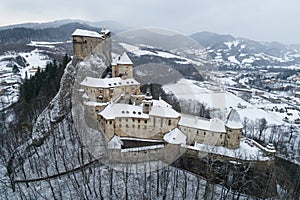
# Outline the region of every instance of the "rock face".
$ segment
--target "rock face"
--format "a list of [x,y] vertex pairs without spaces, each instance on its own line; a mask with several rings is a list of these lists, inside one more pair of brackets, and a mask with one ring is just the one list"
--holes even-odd
[[[80,166],[91,161],[88,151],[84,148],[75,128],[72,111],[72,97],[74,88],[78,87],[77,82],[87,73],[102,74],[106,68],[106,64],[105,61],[109,62],[110,58],[108,58],[101,52],[92,55],[84,62],[79,62],[74,60],[68,64],[62,77],[59,91],[44,111],[41,113],[33,127],[32,138],[21,146],[16,149],[13,155],[9,159],[7,167],[12,184],[16,180],[24,180],[45,177],[65,171],[71,170],[76,166]],[[32,162],[42,164],[47,167],[42,170],[41,166],[34,166]]]

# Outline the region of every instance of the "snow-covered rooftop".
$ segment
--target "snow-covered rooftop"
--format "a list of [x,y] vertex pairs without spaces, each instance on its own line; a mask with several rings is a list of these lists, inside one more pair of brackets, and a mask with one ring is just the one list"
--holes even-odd
[[217,118],[216,118],[209,120],[205,119],[201,119],[197,117],[188,115],[181,115],[181,118],[179,122],[179,125],[185,126],[193,128],[215,132],[217,132],[226,133],[225,126],[223,121]]
[[181,132],[178,128],[176,128],[174,129],[168,133],[164,135],[163,139],[167,142],[171,144],[185,144],[186,142],[186,138],[187,138],[185,134]]
[[110,33],[112,31],[108,30],[110,29],[104,28],[101,30],[101,34],[102,33],[106,35]]
[[149,115],[162,117],[171,118],[177,118],[181,116],[180,114],[170,107],[155,106],[154,104],[151,109]]
[[133,64],[129,57],[128,56],[126,52],[124,52],[122,56],[117,60],[117,64],[123,64],[132,65]]
[[142,106],[138,106],[120,103],[114,103],[109,105],[104,109],[104,110],[99,113],[102,116],[106,119],[125,118],[123,117],[133,118],[137,118],[148,119],[150,115],[143,113]]
[[134,79],[133,78],[123,79],[119,77],[113,78],[100,79],[100,78],[87,77],[79,84],[82,86],[92,87],[99,88],[106,88],[122,86],[127,85],[138,85],[141,84]]
[[119,103],[115,103],[108,105],[104,110],[99,113],[102,116],[106,119],[124,118],[128,117],[129,118],[137,118],[148,119],[150,115],[151,116],[163,117],[168,118],[176,118],[181,117],[179,113],[172,109],[172,107],[162,106],[160,105],[164,105],[163,103],[159,104],[160,103],[155,103],[158,105],[153,105],[149,114],[143,113],[143,107],[141,106],[132,105]]
[[91,37],[100,38],[104,39],[104,36],[103,35],[98,33],[94,31],[85,30],[81,29],[77,29],[73,32],[72,36],[82,36]]
[[238,113],[235,109],[232,109],[227,117],[226,121],[225,123],[227,127],[234,129],[242,129],[243,127],[240,117]]

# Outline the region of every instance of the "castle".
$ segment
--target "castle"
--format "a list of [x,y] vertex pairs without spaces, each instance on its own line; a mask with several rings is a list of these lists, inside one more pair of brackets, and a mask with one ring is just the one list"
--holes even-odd
[[[239,116],[236,110],[232,109],[224,122],[218,118],[210,119],[204,119],[194,116],[181,114],[174,110],[171,105],[161,99],[156,100],[152,98],[149,89],[146,94],[142,94],[140,90],[140,83],[133,78],[133,64],[126,52],[112,61],[111,66],[111,78],[102,78],[87,77],[81,82],[83,102],[90,114],[94,116],[97,120],[99,129],[104,135],[108,143],[114,141],[115,137],[122,138],[126,138],[145,139],[155,141],[163,141],[169,144],[174,144],[178,145],[182,144],[193,145],[197,143],[212,145],[223,146],[229,148],[239,148],[243,127]],[[108,30],[100,34],[93,32],[80,30],[76,30],[73,34],[74,53],[75,57],[82,59],[95,51],[99,46],[102,41],[111,38]]]

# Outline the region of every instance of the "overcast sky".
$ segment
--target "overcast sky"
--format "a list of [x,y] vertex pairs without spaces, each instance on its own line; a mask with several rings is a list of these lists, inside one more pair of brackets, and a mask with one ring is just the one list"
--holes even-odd
[[28,22],[39,22],[52,21],[60,19],[79,19],[93,21],[111,20],[116,21],[128,26],[141,27],[163,27],[177,30],[186,34],[190,34],[200,31],[207,31],[234,35],[232,36],[243,37],[260,41],[277,41],[285,43],[300,43],[300,0],[146,0],[74,0],[70,1],[62,0],[1,0],[0,7],[0,25],[14,24]]

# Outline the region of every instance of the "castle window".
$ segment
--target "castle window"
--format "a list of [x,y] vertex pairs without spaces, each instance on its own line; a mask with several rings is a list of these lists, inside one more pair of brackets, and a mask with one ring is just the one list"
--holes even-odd
[[119,125],[120,129],[122,126],[120,123]]
[[112,122],[111,120],[109,124],[112,124]]
[[129,111],[126,111],[127,114],[129,114]]
[[138,125],[138,129],[140,129],[140,125]]
[[136,111],[133,111],[133,114],[136,114]]
[[128,119],[126,119],[126,122],[128,122]]
[[129,128],[128,124],[126,124],[126,128]]
[[133,122],[135,122],[135,119],[132,119]]
[[222,134],[221,133],[220,138],[222,138]]
[[145,124],[147,124],[147,120],[144,120]]
[[121,119],[119,119],[119,122],[121,122]]
[[138,112],[139,115],[141,115],[141,112]]
[[140,123],[140,120],[138,120],[138,123]]
[[122,111],[122,114],[126,113],[124,112],[126,111]]
[[204,135],[206,135],[206,132],[204,132]]
[[135,125],[133,123],[132,128],[135,128]]
[[171,119],[168,120],[168,124],[170,127],[171,123]]

